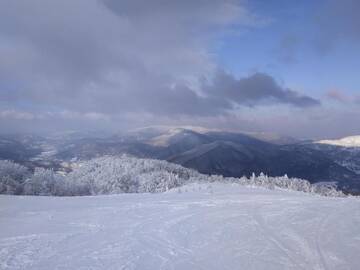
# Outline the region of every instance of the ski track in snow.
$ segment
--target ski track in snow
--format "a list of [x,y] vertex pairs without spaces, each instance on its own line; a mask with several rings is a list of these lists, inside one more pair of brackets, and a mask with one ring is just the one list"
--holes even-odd
[[180,192],[174,191],[162,194],[132,194],[86,197],[46,197],[0,196],[0,269],[191,269],[314,269],[319,270],[342,269],[359,269],[360,261],[360,200],[355,198],[329,198],[294,192],[240,187],[228,184],[219,185],[214,184],[209,193],[208,185],[191,186],[184,188],[190,192]]

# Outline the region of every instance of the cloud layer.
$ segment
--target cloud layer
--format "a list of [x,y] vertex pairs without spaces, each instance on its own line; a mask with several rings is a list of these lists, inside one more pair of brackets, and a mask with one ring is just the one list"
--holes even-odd
[[15,120],[28,120],[47,121],[63,119],[62,124],[66,127],[66,121],[115,121],[118,126],[117,120],[144,123],[142,117],[147,117],[149,124],[158,119],[169,117],[183,122],[201,118],[206,122],[209,117],[220,119],[237,115],[245,108],[261,107],[274,104],[300,108],[318,107],[321,101],[291,89],[268,74],[257,72],[240,78],[222,69],[217,63],[211,49],[218,38],[229,33],[229,29],[251,29],[264,26],[267,20],[253,13],[244,2],[229,0],[172,1],[106,0],[69,0],[59,1],[37,0],[26,1],[16,0],[5,0],[0,2],[0,118],[4,126]]
[[[0,3],[0,59],[1,99],[3,104],[14,109],[18,106],[28,107],[32,110],[65,110],[111,114],[137,111],[158,114],[216,115],[231,110],[233,103],[254,106],[268,98],[275,102],[286,103],[298,106],[315,105],[319,102],[288,89],[283,89],[267,74],[257,74],[238,80],[227,74],[218,74],[217,67],[208,50],[208,43],[229,26],[254,27],[262,21],[250,12],[245,7],[234,1],[121,1],[107,0],[51,1],[43,0],[21,1],[5,0]],[[215,83],[204,89],[199,84],[199,78],[208,78]]]

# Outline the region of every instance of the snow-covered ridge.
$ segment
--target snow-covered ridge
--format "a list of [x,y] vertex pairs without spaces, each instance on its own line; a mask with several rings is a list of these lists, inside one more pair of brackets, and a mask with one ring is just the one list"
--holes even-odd
[[250,178],[245,177],[239,178],[227,178],[217,175],[205,175],[184,167],[164,161],[147,159],[143,159],[125,156],[119,157],[112,157],[108,156],[95,159],[81,163],[70,173],[64,175],[56,174],[55,171],[38,168],[32,173],[22,166],[9,161],[0,161],[0,194],[35,195],[73,196],[129,193],[156,193],[163,192],[191,183],[211,183],[215,182],[230,183],[236,183],[245,186],[259,186],[271,189],[280,188],[311,193],[321,194],[327,196],[343,196],[342,192],[338,191],[331,185],[312,185],[306,180],[294,178],[288,178],[286,175],[281,177],[269,177],[263,174],[256,177],[254,173]]
[[207,133],[211,131],[220,131],[219,129],[200,127],[202,126],[193,126],[189,125],[179,126],[156,125],[152,125],[154,126],[151,126],[140,128],[135,129],[130,131],[130,133],[149,132],[153,132],[164,133],[179,130],[188,130],[203,134]]
[[358,136],[354,136],[346,137],[341,139],[335,140],[321,140],[316,142],[316,143],[323,144],[333,145],[337,146],[348,147],[360,147],[360,135]]

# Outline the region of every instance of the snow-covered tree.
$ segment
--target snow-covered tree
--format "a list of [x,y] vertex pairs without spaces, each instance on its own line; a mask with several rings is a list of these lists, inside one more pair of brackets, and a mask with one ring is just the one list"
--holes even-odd
[[23,185],[27,178],[31,175],[28,169],[23,166],[7,160],[0,160],[0,194],[14,194],[18,195],[23,193]]
[[24,183],[24,194],[31,195],[62,195],[66,193],[64,184],[65,182],[62,175],[57,174],[52,170],[41,168],[36,168],[33,175]]
[[46,195],[67,196],[148,192],[152,193],[163,192],[173,188],[180,187],[188,183],[202,183],[225,182],[235,183],[247,186],[258,186],[271,189],[278,188],[314,193],[330,196],[338,196],[343,195],[332,185],[312,185],[306,180],[295,178],[290,178],[286,175],[281,177],[270,177],[262,173],[257,177],[254,173],[250,178],[244,177],[238,178],[215,175],[208,176],[172,163],[158,160],[136,158],[123,155],[125,156],[118,157],[106,156],[80,163],[73,171],[64,176],[53,171],[41,168],[36,168],[32,176],[25,167],[9,161],[0,161],[0,193],[9,194]]

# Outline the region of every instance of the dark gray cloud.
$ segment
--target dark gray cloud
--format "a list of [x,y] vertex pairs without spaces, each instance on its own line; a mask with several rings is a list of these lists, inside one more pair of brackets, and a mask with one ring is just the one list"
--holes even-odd
[[233,76],[224,72],[219,72],[215,79],[213,84],[207,88],[207,91],[213,94],[226,99],[239,105],[255,106],[255,105],[267,103],[281,103],[293,105],[299,107],[310,107],[320,105],[320,101],[315,99],[298,93],[280,85],[270,75],[263,73],[256,73],[247,77],[239,79],[234,78]]

